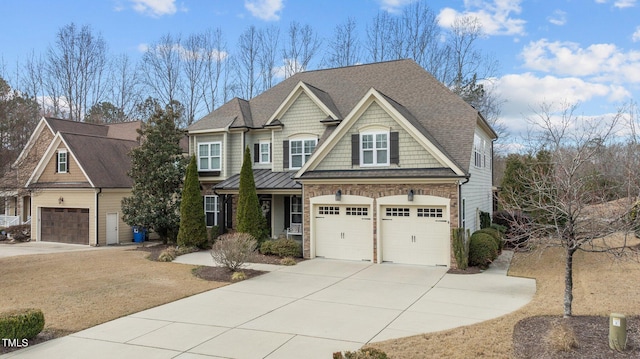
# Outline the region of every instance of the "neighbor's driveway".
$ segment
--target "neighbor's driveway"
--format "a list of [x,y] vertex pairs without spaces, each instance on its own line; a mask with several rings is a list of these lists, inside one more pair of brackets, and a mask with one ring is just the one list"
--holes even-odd
[[88,245],[57,243],[53,242],[31,241],[30,242],[4,243],[0,243],[0,258],[22,255],[42,254],[66,252],[72,251],[100,249],[104,247],[92,247]]
[[37,357],[58,358],[81,357],[104,358],[197,358],[213,357],[236,358],[329,358],[334,351],[358,349],[366,343],[463,326],[504,315],[528,304],[535,292],[535,280],[507,276],[504,263],[480,274],[470,275],[446,275],[446,268],[313,259],[291,267],[280,267],[270,273],[121,318],[71,335],[12,353],[6,357],[24,358]]

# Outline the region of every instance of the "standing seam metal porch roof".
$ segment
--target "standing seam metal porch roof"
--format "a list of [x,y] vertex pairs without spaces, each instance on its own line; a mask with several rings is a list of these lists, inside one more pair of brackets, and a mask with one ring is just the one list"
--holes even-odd
[[[292,189],[297,190],[301,190],[302,186],[292,179],[296,172],[297,171],[273,172],[269,169],[253,169],[255,184],[257,190],[273,189],[284,190]],[[240,174],[236,174],[214,186],[214,189],[227,190],[239,190]]]

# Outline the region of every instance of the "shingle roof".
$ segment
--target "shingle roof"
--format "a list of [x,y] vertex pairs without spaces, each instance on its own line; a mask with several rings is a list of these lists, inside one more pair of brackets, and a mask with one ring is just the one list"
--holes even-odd
[[[301,185],[292,179],[295,174],[295,171],[281,172],[273,172],[268,169],[254,169],[253,171],[256,188],[257,190],[266,189],[301,189]],[[240,174],[236,174],[214,186],[215,189],[235,190],[239,189],[240,178]]]
[[[437,146],[467,173],[472,152],[474,132],[479,113],[412,60],[398,60],[385,62],[297,73],[247,102],[251,111],[240,111],[238,103],[245,100],[234,99],[190,126],[189,131],[223,128],[233,122],[232,127],[250,123],[254,127],[262,127],[300,81],[321,91],[314,94],[324,93],[322,100],[325,104],[328,97],[341,115],[349,114],[371,87],[395,102],[394,106],[405,116],[409,116],[416,129],[435,141]],[[240,116],[246,116],[243,121],[233,121]]]
[[132,181],[127,172],[131,166],[131,162],[128,153],[134,148],[138,146],[138,142],[124,139],[119,139],[82,134],[64,133],[59,133],[69,147],[69,149],[76,158],[95,187],[114,188],[128,188],[132,186]]

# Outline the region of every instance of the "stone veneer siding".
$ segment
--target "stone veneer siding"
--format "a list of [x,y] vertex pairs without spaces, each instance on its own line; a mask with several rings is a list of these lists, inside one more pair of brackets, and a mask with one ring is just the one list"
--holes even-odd
[[[304,207],[303,226],[303,254],[305,258],[310,258],[310,219],[312,214],[310,206],[310,198],[323,195],[334,195],[339,188],[342,192],[342,195],[356,195],[374,198],[373,209],[373,231],[371,239],[373,242],[373,254],[374,262],[377,261],[377,244],[375,239],[377,232],[377,198],[396,195],[406,195],[410,189],[413,189],[415,195],[428,195],[442,197],[450,199],[450,224],[451,228],[458,227],[458,185],[454,183],[448,183],[444,184],[303,184]],[[450,268],[457,268],[452,247],[451,249]]]

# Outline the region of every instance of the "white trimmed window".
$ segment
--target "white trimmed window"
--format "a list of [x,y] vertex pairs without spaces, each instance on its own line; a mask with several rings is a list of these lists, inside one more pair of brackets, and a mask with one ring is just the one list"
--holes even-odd
[[302,223],[302,197],[298,196],[293,196],[291,197],[290,208],[290,223],[294,224],[298,223]]
[[389,132],[369,132],[369,133],[360,133],[360,166],[389,166]]
[[206,226],[211,227],[217,225],[219,210],[218,196],[204,196],[204,207]]
[[68,154],[66,150],[58,150],[57,155],[57,172],[60,173],[67,173],[68,171]]
[[298,169],[302,167],[310,157],[314,150],[317,144],[317,139],[301,139],[297,140],[290,140],[289,144],[290,162],[289,160],[290,169]]
[[259,145],[259,152],[260,150],[259,157],[259,163],[263,164],[267,164],[271,162],[270,159],[271,158],[270,153],[270,143],[268,142],[260,142]]
[[213,142],[209,143],[198,143],[198,171],[217,171],[221,170],[221,142]]
[[474,137],[474,166],[479,168],[483,168],[487,166],[486,155],[486,141],[476,134]]

